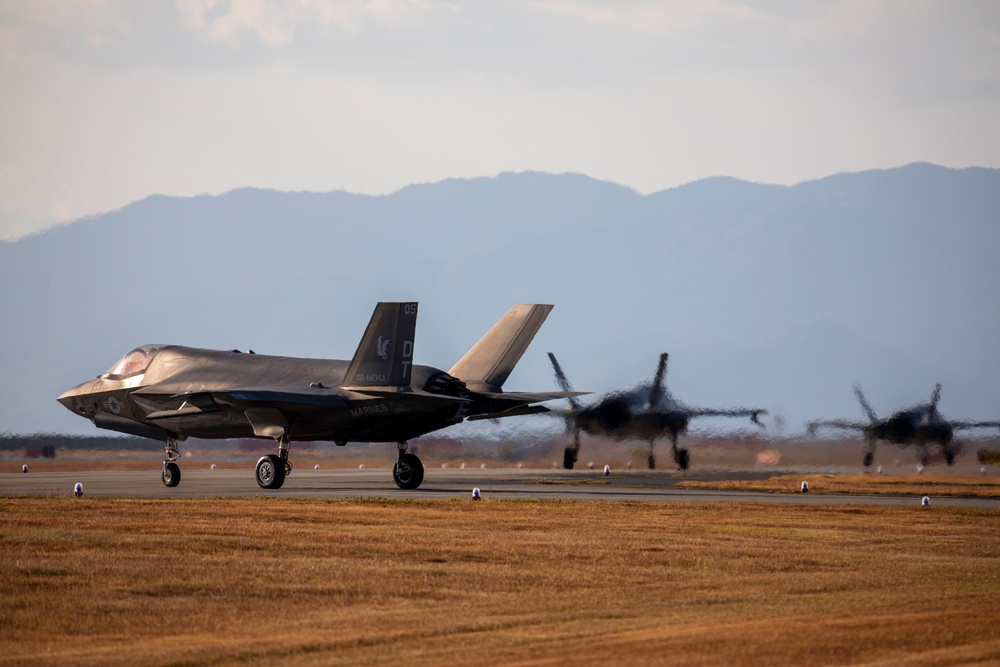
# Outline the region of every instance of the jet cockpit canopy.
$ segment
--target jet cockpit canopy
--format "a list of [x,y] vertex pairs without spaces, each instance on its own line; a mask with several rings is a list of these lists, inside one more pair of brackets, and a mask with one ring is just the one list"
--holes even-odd
[[105,374],[109,379],[118,380],[137,375],[145,372],[156,353],[160,351],[163,346],[159,345],[148,345],[138,347],[129,352],[110,368]]

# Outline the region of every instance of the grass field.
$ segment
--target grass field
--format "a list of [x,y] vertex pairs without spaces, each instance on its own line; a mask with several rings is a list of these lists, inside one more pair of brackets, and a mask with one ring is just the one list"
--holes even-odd
[[680,481],[679,487],[783,493],[797,493],[801,491],[801,483],[806,480],[810,493],[886,494],[901,495],[996,498],[1000,498],[1000,479],[995,475],[964,475],[946,471],[915,474],[892,475],[860,474],[818,474],[780,475],[762,480]]
[[683,504],[455,501],[125,500],[0,497],[0,664],[299,664],[303,665],[516,664],[808,665],[831,664],[953,665],[1000,661],[1000,513],[982,510],[734,504]]

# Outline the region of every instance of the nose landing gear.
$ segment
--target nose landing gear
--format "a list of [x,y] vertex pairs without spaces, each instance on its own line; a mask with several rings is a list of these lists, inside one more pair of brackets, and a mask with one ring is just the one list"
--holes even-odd
[[161,479],[164,485],[168,487],[175,487],[180,483],[181,477],[181,472],[179,467],[175,461],[180,458],[179,449],[177,445],[177,437],[171,433],[167,438],[165,446],[165,457],[161,474]]

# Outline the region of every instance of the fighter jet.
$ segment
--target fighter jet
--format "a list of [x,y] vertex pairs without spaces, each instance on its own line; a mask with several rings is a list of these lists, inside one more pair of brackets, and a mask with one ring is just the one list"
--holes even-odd
[[[765,409],[755,408],[721,409],[691,408],[674,399],[666,389],[665,382],[668,354],[662,353],[652,383],[628,390],[616,391],[602,396],[596,403],[584,406],[574,397],[568,397],[570,409],[559,413],[573,432],[573,443],[564,450],[563,468],[572,469],[578,457],[581,430],[593,435],[609,436],[619,440],[634,439],[647,441],[649,445],[648,467],[654,470],[656,463],[654,448],[656,439],[664,435],[670,436],[673,459],[682,471],[689,467],[689,454],[686,448],[678,449],[678,437],[687,427],[691,418],[708,416],[737,417],[749,416],[752,422],[760,426],[759,416],[767,413]],[[572,387],[552,352],[548,355],[553,366],[557,383],[565,392],[572,392]]]
[[857,430],[863,433],[867,443],[867,449],[863,458],[863,466],[868,467],[873,464],[877,441],[882,440],[904,447],[913,445],[921,448],[920,459],[922,465],[927,465],[930,459],[929,445],[939,445],[948,465],[953,465],[962,448],[953,442],[954,431],[977,428],[1000,427],[1000,421],[950,421],[943,418],[937,408],[941,393],[941,384],[935,385],[930,402],[894,412],[888,419],[879,419],[864,396],[860,385],[855,384],[853,389],[869,422],[859,422],[844,420],[815,420],[807,423],[807,432],[813,436],[819,428],[826,427]]
[[471,416],[492,418],[548,411],[536,403],[569,396],[563,392],[507,393],[501,388],[553,306],[536,304],[515,306],[448,371],[413,363],[417,303],[379,303],[351,361],[267,356],[238,350],[222,351],[167,345],[144,345],[129,352],[104,374],[64,392],[57,400],[70,410],[93,421],[97,427],[165,441],[162,483],[171,488],[180,482],[178,442],[190,436],[201,438],[271,438],[277,442],[277,453],[261,457],[256,466],[256,482],[264,489],[279,489],[292,469],[289,456],[291,441],[332,441],[341,446],[351,442],[398,442],[398,456],[392,472],[396,485],[406,490],[420,487],[424,473],[420,459],[408,450],[407,440],[458,423]]

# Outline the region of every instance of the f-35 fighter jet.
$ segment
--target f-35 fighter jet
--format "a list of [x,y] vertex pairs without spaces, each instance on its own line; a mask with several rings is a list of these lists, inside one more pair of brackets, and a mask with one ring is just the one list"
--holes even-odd
[[853,388],[868,421],[832,420],[816,420],[807,423],[807,432],[813,436],[822,427],[857,430],[864,434],[867,445],[863,458],[863,465],[868,468],[873,463],[878,440],[893,443],[901,447],[914,446],[919,448],[921,465],[927,465],[930,461],[930,446],[939,446],[948,465],[953,465],[961,450],[960,444],[953,441],[954,432],[959,430],[1000,427],[1000,421],[946,420],[937,409],[941,396],[941,385],[936,383],[929,402],[897,411],[885,419],[880,419],[871,407],[857,383]]
[[[680,470],[687,470],[690,460],[687,448],[678,448],[678,436],[685,431],[690,420],[697,417],[749,417],[754,424],[763,427],[758,416],[768,414],[764,408],[696,408],[687,406],[674,398],[666,388],[667,353],[661,353],[653,381],[634,388],[612,392],[601,397],[595,404],[583,405],[569,396],[570,410],[558,412],[573,432],[573,443],[565,448],[563,467],[571,470],[578,459],[581,431],[600,436],[608,436],[620,440],[635,439],[648,441],[649,446],[648,469],[656,468],[654,449],[655,441],[662,436],[670,436],[672,458]],[[550,351],[549,355],[558,385],[568,393],[572,390],[570,383],[554,355]]]
[[458,423],[467,417],[492,418],[548,411],[536,403],[578,394],[574,392],[506,393],[501,388],[553,306],[535,304],[514,306],[449,372],[413,363],[417,303],[379,303],[351,361],[284,357],[166,345],[145,345],[132,350],[105,373],[65,392],[57,399],[68,409],[93,421],[97,427],[165,441],[162,483],[171,488],[180,482],[178,442],[190,436],[201,438],[274,438],[278,453],[261,457],[256,466],[256,482],[264,489],[279,489],[292,468],[289,458],[290,442],[325,440],[344,446],[349,441],[398,443],[398,457],[392,472],[396,484],[403,489],[417,489],[423,480],[423,466],[417,455],[407,452],[407,440]]

